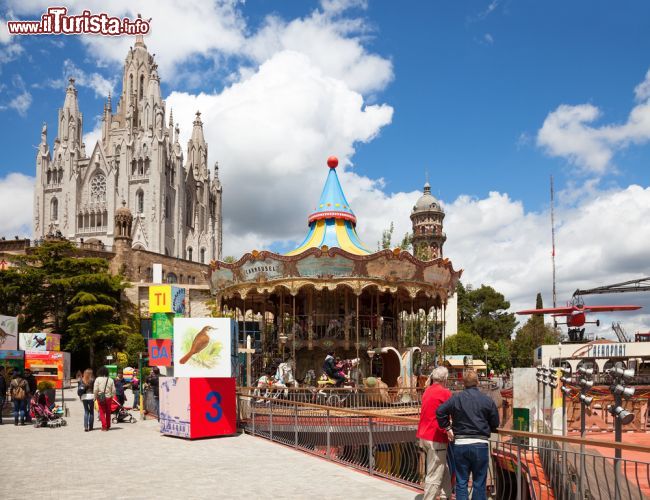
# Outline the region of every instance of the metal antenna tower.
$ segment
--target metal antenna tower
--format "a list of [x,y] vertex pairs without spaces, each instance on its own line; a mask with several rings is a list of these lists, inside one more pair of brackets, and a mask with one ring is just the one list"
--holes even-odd
[[555,250],[555,227],[554,204],[554,187],[553,174],[550,177],[550,189],[551,211],[551,222],[552,244],[552,271],[553,287],[552,292],[553,308],[557,307],[556,304],[556,279]]

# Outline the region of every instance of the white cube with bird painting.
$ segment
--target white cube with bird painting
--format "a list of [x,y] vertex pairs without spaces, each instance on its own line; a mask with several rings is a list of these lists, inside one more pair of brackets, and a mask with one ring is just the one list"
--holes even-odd
[[174,353],[174,375],[180,377],[233,377],[233,321],[228,318],[174,318],[174,331],[173,335]]

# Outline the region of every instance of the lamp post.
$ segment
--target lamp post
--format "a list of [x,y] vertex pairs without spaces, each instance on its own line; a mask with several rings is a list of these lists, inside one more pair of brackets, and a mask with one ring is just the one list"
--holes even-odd
[[580,498],[584,498],[585,472],[585,454],[584,440],[586,432],[586,407],[591,405],[594,396],[589,396],[588,393],[593,387],[594,383],[592,377],[594,372],[593,368],[589,368],[579,367],[577,370],[577,375],[579,378],[578,383],[581,387],[581,391],[579,397],[581,405],[581,437],[582,441],[580,447],[580,465],[579,488]]
[[[635,387],[626,387],[626,382],[629,382],[634,376],[634,369],[625,369],[621,362],[617,362],[614,367],[607,372],[613,384],[610,387],[610,391],[614,396],[614,404],[608,406],[608,411],[614,417],[615,437],[615,442],[620,443],[622,439],[622,426],[631,423],[634,419],[634,414],[626,410],[622,406],[622,398],[629,399],[635,394]],[[616,447],[615,452],[614,466],[615,474],[615,484],[614,488],[615,492],[614,498],[617,500],[621,498],[619,489],[621,481],[620,476],[620,463],[622,456],[620,447]]]
[[488,352],[489,346],[487,342],[485,342],[483,346],[483,347],[485,354],[485,374],[487,379],[488,373],[488,366],[487,368],[488,362]]

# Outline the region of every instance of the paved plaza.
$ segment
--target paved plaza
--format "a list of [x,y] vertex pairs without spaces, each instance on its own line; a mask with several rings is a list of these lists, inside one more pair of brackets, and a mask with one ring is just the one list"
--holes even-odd
[[66,403],[70,409],[67,426],[55,429],[14,426],[13,420],[5,417],[4,425],[0,427],[0,443],[5,465],[0,481],[0,497],[5,500],[31,498],[63,499],[114,498],[175,498],[192,499],[215,498],[278,499],[288,498],[415,499],[417,492],[249,435],[194,441],[188,441],[159,435],[156,420],[139,421],[134,424],[117,424],[108,432],[101,432],[99,422],[93,432],[83,432],[81,404],[69,390],[66,395]]

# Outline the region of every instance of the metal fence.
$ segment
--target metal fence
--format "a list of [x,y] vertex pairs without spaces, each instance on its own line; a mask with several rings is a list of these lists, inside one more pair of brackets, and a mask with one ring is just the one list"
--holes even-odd
[[[383,405],[363,410],[301,401],[254,395],[247,391],[239,391],[238,396],[239,425],[245,432],[310,453],[314,455],[420,489],[426,474],[426,457],[415,438],[419,418],[408,415],[409,406]],[[489,440],[490,458],[486,492],[490,499],[609,499],[632,500],[646,498],[650,493],[650,447],[622,445],[610,442],[501,430]],[[614,450],[618,446],[625,456],[615,465]]]

